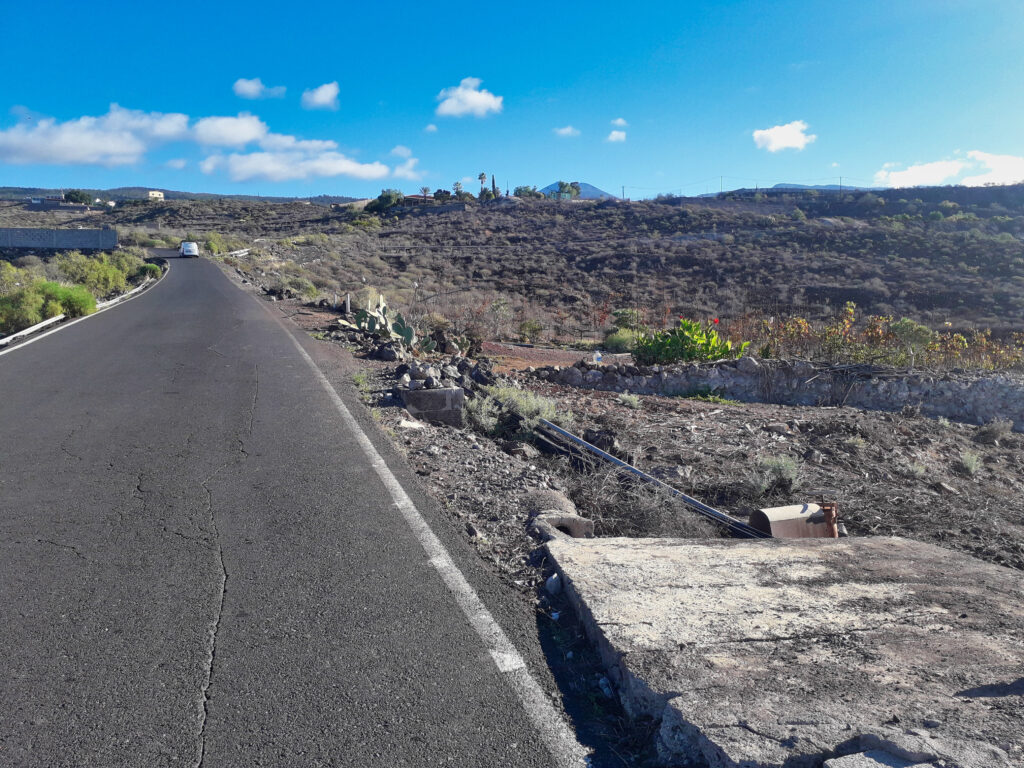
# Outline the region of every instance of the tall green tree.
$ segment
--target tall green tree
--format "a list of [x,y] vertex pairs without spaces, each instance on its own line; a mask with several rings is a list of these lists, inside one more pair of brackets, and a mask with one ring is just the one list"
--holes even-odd
[[88,205],[92,203],[93,199],[93,196],[84,191],[75,189],[77,190],[69,190],[64,193],[64,197],[65,201],[73,203]]

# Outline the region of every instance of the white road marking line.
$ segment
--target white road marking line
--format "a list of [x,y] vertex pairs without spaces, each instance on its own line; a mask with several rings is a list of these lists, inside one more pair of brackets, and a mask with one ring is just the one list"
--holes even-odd
[[559,766],[580,766],[585,764],[586,751],[577,741],[571,729],[528,669],[524,659],[495,620],[441,543],[325,375],[290,331],[275,316],[330,398],[346,426],[352,430],[360,446],[426,553],[429,561],[437,571],[462,610],[468,621],[485,645],[498,669],[518,696],[527,714]]

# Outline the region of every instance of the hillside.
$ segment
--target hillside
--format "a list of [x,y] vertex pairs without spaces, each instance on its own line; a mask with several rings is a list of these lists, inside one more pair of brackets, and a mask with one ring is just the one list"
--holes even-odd
[[[634,306],[656,327],[677,315],[738,319],[752,312],[828,319],[849,300],[857,303],[859,312],[910,317],[936,328],[991,328],[998,334],[1024,329],[1024,184],[1012,187],[919,189],[841,195],[810,190],[773,190],[771,195],[729,193],[714,199],[670,198],[641,202],[584,202],[571,205],[549,201],[505,201],[436,213],[429,207],[393,207],[380,216],[316,206],[222,199],[129,205],[64,224],[112,224],[123,230],[158,229],[171,235],[222,233],[255,245],[254,260],[239,267],[265,270],[273,281],[307,279],[324,295],[375,286],[417,314],[436,312],[460,326],[473,321],[506,331],[533,317],[562,338],[594,333],[606,325],[611,309]],[[19,209],[0,212],[0,225],[30,221]]]

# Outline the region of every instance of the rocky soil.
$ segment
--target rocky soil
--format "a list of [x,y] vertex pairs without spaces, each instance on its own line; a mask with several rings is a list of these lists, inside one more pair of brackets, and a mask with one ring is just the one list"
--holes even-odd
[[[573,412],[573,431],[614,439],[619,455],[683,492],[741,518],[758,508],[825,499],[838,500],[841,520],[852,535],[897,535],[938,544],[1008,567],[1024,568],[1024,435],[924,417],[910,409],[902,413],[874,412],[845,407],[787,406],[733,402],[714,397],[684,398],[584,390],[540,380],[523,363],[543,364],[544,350],[492,347],[488,351],[505,352],[484,368],[496,372],[487,380],[520,387],[555,401],[558,413]],[[352,344],[367,374],[361,386],[383,429],[401,446],[420,477],[485,559],[518,589],[531,590],[544,578],[542,557],[527,530],[530,515],[521,498],[530,489],[558,489],[570,496],[583,516],[594,518],[598,535],[716,535],[683,506],[666,507],[658,516],[613,473],[580,474],[563,459],[543,455],[528,443],[489,438],[470,428],[459,429],[425,424],[408,417],[395,393],[403,363],[368,359],[372,346],[361,347]],[[331,314],[305,316],[308,328],[327,327]],[[438,371],[455,359],[438,357]],[[554,352],[560,363],[575,352]],[[635,509],[608,509],[625,504]]]

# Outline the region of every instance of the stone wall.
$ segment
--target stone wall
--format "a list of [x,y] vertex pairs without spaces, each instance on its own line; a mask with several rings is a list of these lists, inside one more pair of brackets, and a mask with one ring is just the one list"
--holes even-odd
[[110,250],[118,246],[118,237],[116,229],[52,229],[20,228],[0,228],[0,248],[20,248],[45,250],[56,249]]
[[802,361],[775,361],[745,357],[738,360],[668,366],[605,365],[583,362],[569,368],[549,367],[536,370],[536,376],[564,385],[610,391],[644,394],[683,395],[709,391],[730,399],[748,402],[767,402],[787,405],[848,406],[870,410],[899,411],[908,406],[918,408],[923,415],[980,424],[999,419],[1013,421],[1015,431],[1024,432],[1024,375],[1011,373],[988,374],[908,372],[869,366],[829,367]]

